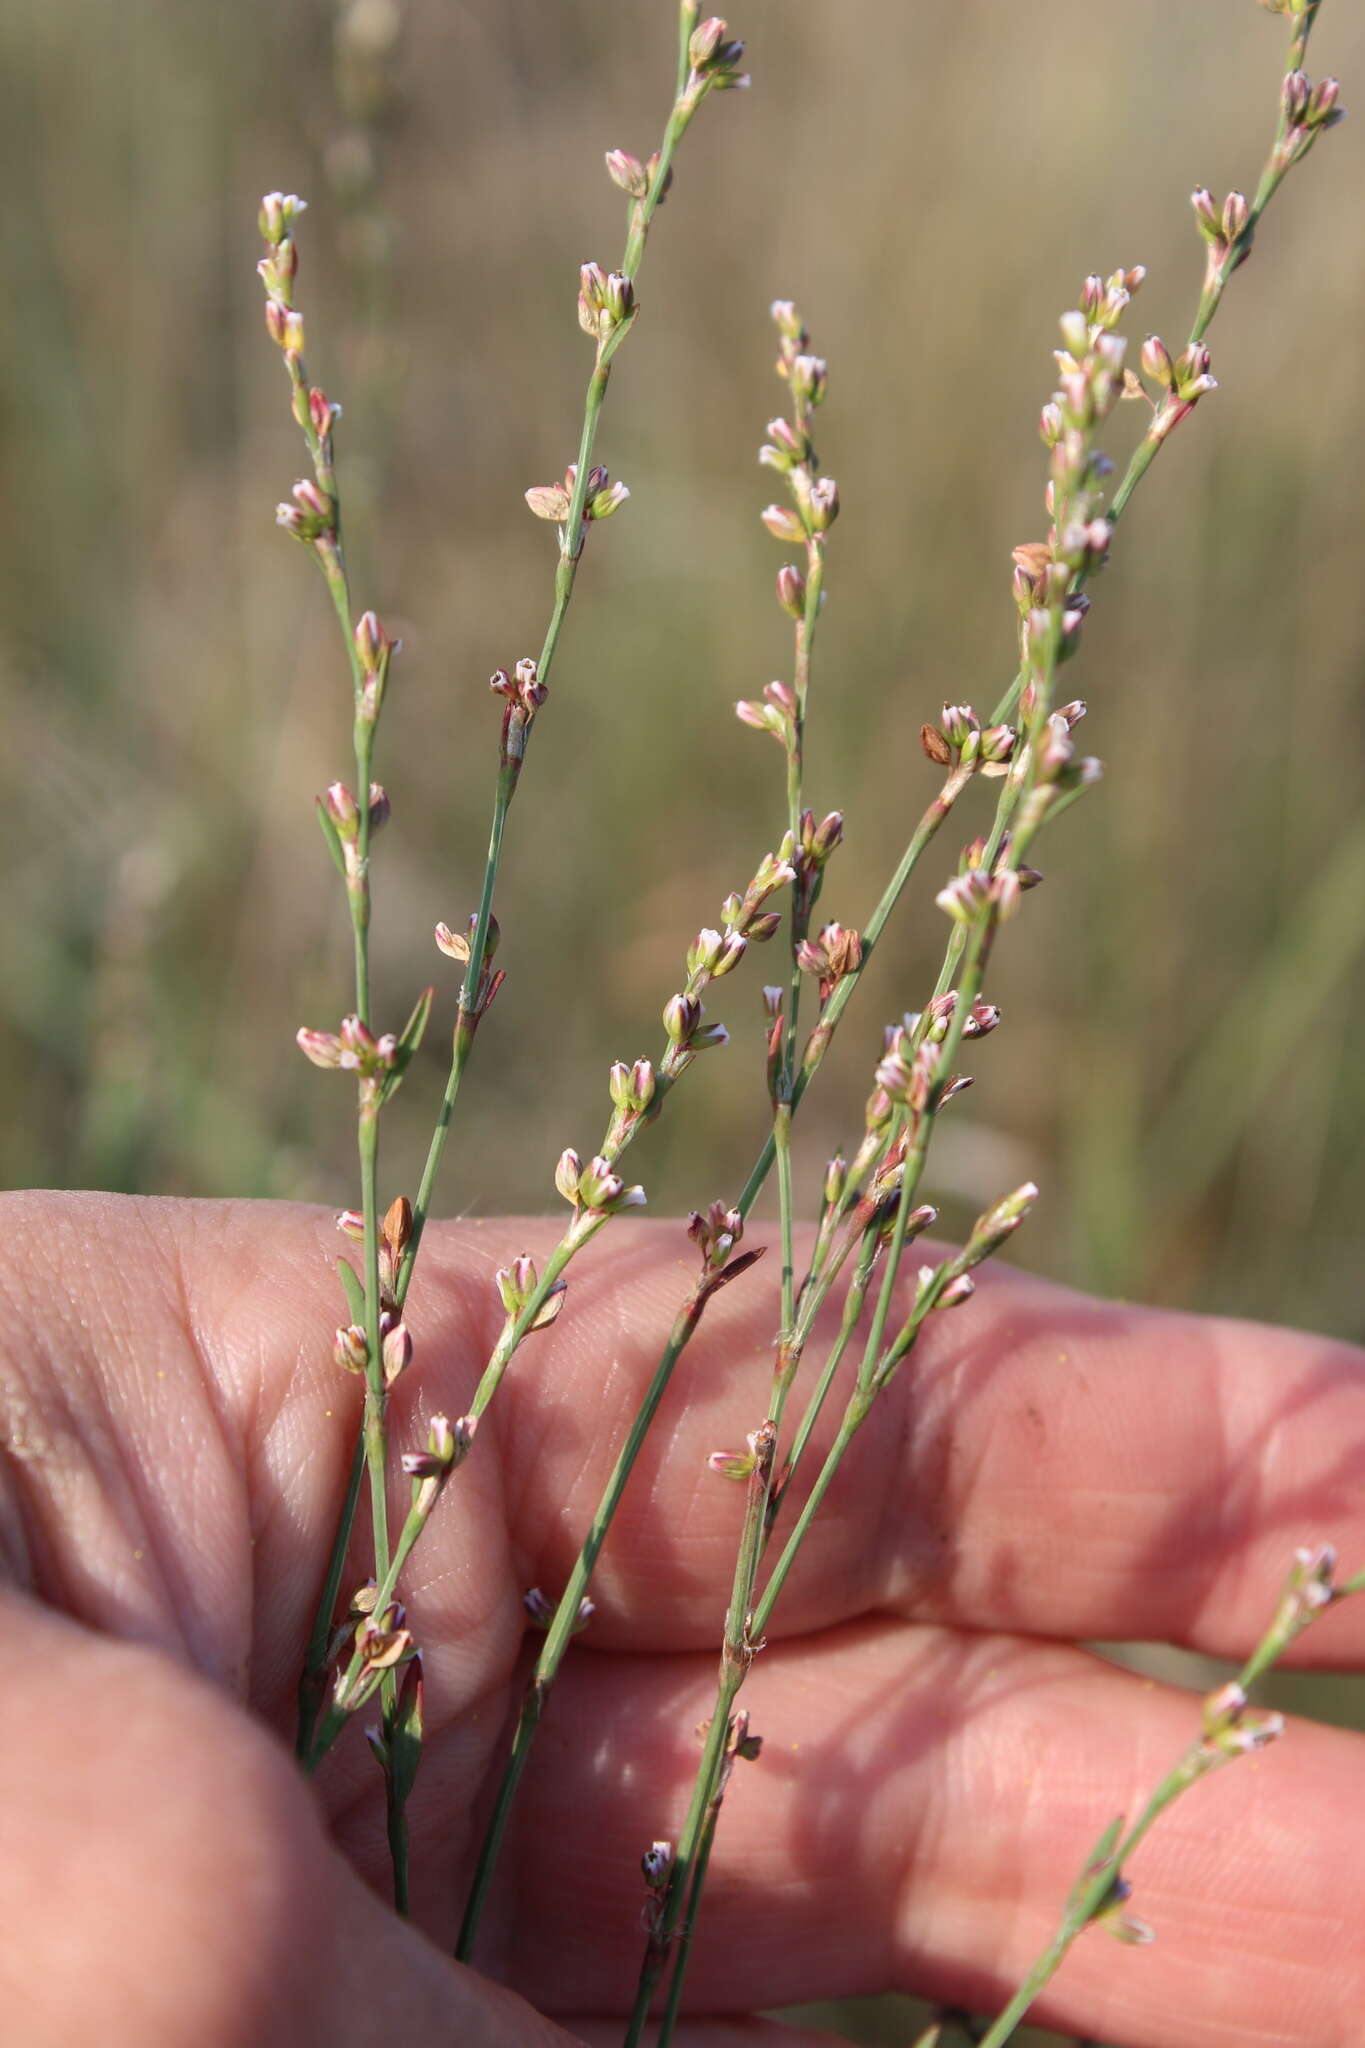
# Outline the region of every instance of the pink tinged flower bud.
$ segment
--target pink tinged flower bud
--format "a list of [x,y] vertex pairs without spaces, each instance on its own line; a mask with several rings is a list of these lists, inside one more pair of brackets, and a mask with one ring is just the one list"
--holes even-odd
[[346,1064],[342,1042],[338,1035],[301,1028],[296,1034],[296,1042],[309,1060],[318,1067],[326,1069],[336,1069]]
[[630,152],[618,149],[605,152],[605,162],[608,173],[614,183],[633,198],[644,198],[647,194],[649,181],[643,163]]
[[362,1212],[351,1210],[339,1212],[335,1220],[337,1229],[345,1236],[353,1241],[362,1241],[364,1236],[364,1217]]
[[1168,350],[1159,336],[1151,335],[1144,341],[1140,358],[1142,368],[1146,375],[1167,389],[1173,385],[1174,371],[1172,359]]
[[776,300],[771,303],[770,314],[784,340],[790,342],[798,349],[803,346],[806,338],[806,331],[794,302],[787,300]]
[[367,610],[358,618],[354,631],[354,646],[363,669],[369,674],[377,671],[392,647],[374,610]]
[[406,1325],[400,1321],[394,1324],[383,1337],[381,1348],[382,1365],[386,1385],[392,1385],[412,1361],[413,1345],[411,1335]]
[[957,1276],[947,1284],[939,1295],[935,1304],[936,1309],[947,1309],[964,1304],[975,1293],[975,1285],[969,1274],[964,1273]]
[[1307,123],[1314,128],[1335,125],[1344,115],[1339,108],[1340,88],[1339,80],[1334,77],[1327,77],[1320,82],[1311,90],[1307,111]]
[[942,731],[952,746],[960,748],[965,744],[969,736],[980,731],[979,722],[973,710],[968,706],[944,704],[943,710]]
[[970,924],[975,922],[989,900],[989,878],[982,870],[973,869],[955,878],[936,895],[936,902],[955,922]]
[[1231,245],[1237,242],[1245,231],[1249,220],[1249,206],[1244,194],[1236,190],[1229,192],[1224,202],[1221,218],[1221,231],[1223,240]]
[[1090,328],[1085,314],[1079,310],[1070,310],[1061,316],[1059,327],[1064,349],[1071,357],[1075,363],[1079,363],[1086,353],[1090,344]]
[[368,1360],[368,1344],[365,1330],[358,1325],[353,1324],[336,1329],[333,1350],[334,1361],[341,1369],[353,1373],[364,1373]]
[[1297,1549],[1289,1583],[1289,1596],[1303,1613],[1313,1613],[1329,1605],[1339,1596],[1334,1584],[1337,1556],[1334,1546],[1329,1544],[1315,1547],[1301,1547]]
[[708,17],[693,32],[688,43],[688,61],[693,71],[701,71],[713,60],[726,37],[727,25],[722,17]]
[[740,932],[732,930],[725,933],[719,953],[711,966],[711,978],[720,978],[729,973],[737,966],[747,950],[748,938]]
[[1037,1185],[1028,1181],[978,1217],[971,1232],[970,1247],[980,1256],[985,1256],[1019,1227],[1038,1198],[1039,1191]]
[[749,940],[762,943],[770,940],[780,928],[782,923],[781,912],[766,912],[754,916],[748,920],[745,929],[745,935]]
[[593,521],[600,521],[610,517],[628,500],[631,494],[627,486],[619,479],[607,487],[596,492],[587,503],[586,516]]
[[1235,1724],[1239,1721],[1248,1703],[1247,1694],[1240,1684],[1231,1680],[1207,1694],[1202,1704],[1202,1716],[1206,1732],[1213,1733]]
[[798,619],[804,616],[806,589],[805,578],[796,566],[787,564],[778,571],[776,582],[777,602],[788,615]]
[[822,402],[827,389],[828,373],[826,360],[811,354],[801,353],[792,360],[789,379],[793,394],[804,403],[815,406]]
[[656,1840],[642,1856],[641,1865],[646,1883],[651,1890],[660,1890],[667,1882],[673,1861],[673,1846],[668,1840]]
[[803,542],[806,536],[804,527],[795,513],[782,506],[771,504],[762,510],[760,517],[767,530],[777,539],[789,544]]
[[1299,126],[1308,109],[1312,87],[1306,74],[1301,71],[1291,71],[1284,78],[1282,89],[1282,107],[1285,119],[1290,127]]
[[534,1291],[537,1283],[537,1274],[533,1259],[524,1254],[516,1258],[509,1267],[497,1270],[495,1280],[503,1306],[510,1316],[519,1316]]
[[576,1204],[579,1197],[579,1187],[583,1171],[580,1156],[571,1148],[566,1148],[561,1155],[555,1170],[555,1187],[565,1200]]
[[810,519],[813,530],[817,533],[827,531],[837,518],[840,506],[838,485],[832,477],[821,477],[812,485],[809,495]]
[[324,440],[331,435],[335,423],[341,416],[341,407],[330,402],[320,388],[315,387],[309,390],[308,399],[309,415],[315,432],[319,438]]
[[712,974],[724,944],[724,937],[721,932],[710,928],[702,928],[688,949],[686,960],[689,978],[699,973]]
[[1242,1720],[1232,1727],[1219,1733],[1214,1739],[1219,1746],[1233,1755],[1250,1754],[1261,1750],[1283,1734],[1285,1725],[1284,1718],[1280,1713],[1271,1713],[1254,1720]]
[[1212,243],[1219,239],[1221,226],[1219,210],[1212,194],[1207,188],[1198,187],[1191,193],[1191,202],[1199,231],[1205,240]]
[[679,993],[670,998],[663,1011],[662,1019],[665,1031],[673,1044],[687,1044],[697,1029],[702,1015],[702,1004],[695,998]]
[[832,1208],[839,1202],[847,1183],[847,1161],[841,1153],[836,1153],[827,1164],[823,1186],[823,1198],[826,1206]]
[[1039,432],[1045,446],[1053,448],[1060,439],[1063,431],[1062,414],[1057,404],[1050,402],[1042,408],[1039,419]]
[[346,785],[338,782],[328,787],[324,800],[324,806],[339,838],[344,843],[355,840],[359,832],[359,810],[353,795]]
[[707,1459],[708,1469],[717,1476],[734,1481],[746,1481],[755,1469],[756,1459],[752,1451],[743,1453],[720,1450],[710,1454]]
[[258,219],[261,236],[274,245],[290,232],[295,221],[307,208],[307,202],[295,194],[286,194],[276,191],[263,196]]

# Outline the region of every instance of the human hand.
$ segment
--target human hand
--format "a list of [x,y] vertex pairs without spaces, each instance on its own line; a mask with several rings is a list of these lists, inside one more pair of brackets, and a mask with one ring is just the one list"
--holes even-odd
[[[343,1742],[310,1788],[287,1755],[298,1669],[350,1459],[358,1393],[330,1361],[330,1329],[342,1315],[330,1218],[287,1206],[48,1196],[6,1197],[7,1311],[0,1349],[0,1588],[8,1765],[0,1865],[0,2034],[19,2048],[473,2041],[517,2045],[618,2040],[641,1954],[639,1853],[676,1829],[698,1756],[692,1729],[709,1712],[740,1497],[705,1469],[708,1451],[742,1443],[767,1397],[772,1306],[760,1274],[721,1293],[679,1371],[611,1534],[593,1589],[597,1612],[556,1686],[482,1934],[486,1979],[445,1959],[517,1698],[526,1587],[562,1585],[693,1261],[677,1226],[622,1227],[576,1262],[566,1315],[520,1355],[407,1571],[404,1593],[427,1664],[427,1741],[412,1817],[415,1926],[388,1910],[380,1780],[362,1742]],[[714,2048],[749,2037],[743,2014],[841,1991],[915,1988],[981,2008],[1002,2002],[1055,1926],[1064,1895],[1102,1825],[1158,1779],[1198,1726],[1195,1700],[1099,1663],[1080,1640],[1156,1637],[1236,1656],[1260,1634],[1296,1543],[1333,1539],[1352,1565],[1365,1554],[1365,1381],[1359,1352],[1320,1338],[1090,1302],[992,1266],[969,1309],[934,1319],[830,1491],[745,1692],[763,1758],[736,1771],[722,1820],[688,1982],[692,2009],[722,2016],[683,2035]],[[1354,1907],[1365,1881],[1363,1738],[1303,1723],[1276,1750],[1215,1775],[1168,1816],[1134,1860],[1135,1904],[1161,1939],[1136,1953],[1088,1933],[1039,2009],[1057,2024],[1142,2048],[1264,2041],[1318,2048],[1360,2040],[1365,1954]],[[493,1266],[551,1239],[547,1224],[433,1228],[408,1311],[417,1355],[391,1406],[394,1452],[412,1446],[431,1411],[461,1414],[500,1319]],[[1312,1630],[1300,1657],[1349,1666],[1365,1648],[1365,1603],[1348,1602]]]

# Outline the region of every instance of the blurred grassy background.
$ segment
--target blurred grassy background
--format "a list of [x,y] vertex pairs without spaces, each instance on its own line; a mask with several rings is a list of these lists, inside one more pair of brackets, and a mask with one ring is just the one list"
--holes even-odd
[[[313,374],[347,406],[340,441],[357,588],[406,638],[380,748],[396,821],[380,847],[376,918],[381,1011],[395,1019],[426,977],[455,988],[426,935],[473,905],[497,724],[486,673],[540,644],[554,545],[520,499],[572,453],[588,350],[572,313],[576,263],[619,253],[622,206],[600,167],[603,146],[652,147],[670,86],[672,7],[403,3],[15,0],[0,26],[12,105],[3,206],[7,274],[19,282],[3,339],[5,485],[0,515],[9,854],[1,995],[4,1179],[337,1198],[349,1187],[351,1138],[336,1094],[290,1054],[293,1025],[335,1016],[347,986],[345,917],[307,799],[348,764],[346,691],[319,580],[271,520],[300,460],[254,277],[256,195],[273,184],[311,195],[300,284]],[[834,368],[821,445],[843,489],[810,742],[813,800],[849,811],[849,843],[825,890],[828,913],[862,917],[933,780],[912,736],[946,695],[988,705],[1013,666],[1008,548],[1041,530],[1036,409],[1049,388],[1053,321],[1088,268],[1150,266],[1135,328],[1184,333],[1201,265],[1187,190],[1254,182],[1273,117],[1282,30],[1245,0],[1128,12],[1057,0],[1024,40],[1001,7],[826,9],[755,0],[744,16],[757,86],[703,110],[645,266],[642,322],[614,378],[601,454],[635,492],[629,512],[596,537],[514,818],[502,897],[508,983],[484,1041],[445,1200],[456,1208],[546,1205],[550,1160],[598,1132],[605,1060],[653,1048],[682,945],[779,830],[779,756],[729,711],[790,661],[753,451],[777,399],[767,300],[795,295]],[[1365,722],[1358,479],[1365,243],[1344,225],[1362,173],[1360,130],[1348,122],[1291,179],[1212,336],[1221,390],[1173,442],[1135,503],[1072,676],[1109,779],[1051,841],[1048,883],[1002,950],[993,991],[1008,1015],[944,1136],[937,1177],[950,1218],[1031,1172],[1048,1196],[1020,1254],[1080,1282],[1359,1330],[1365,1076],[1358,1025],[1365,857],[1357,800]],[[735,1043],[642,1147],[641,1167],[662,1209],[734,1186],[758,1133],[756,974],[726,985]],[[944,932],[927,884],[899,926],[808,1122],[811,1161],[852,1132],[878,1025],[921,996]],[[444,1057],[440,1032],[395,1112],[390,1171],[411,1179]],[[1314,42],[1315,67],[1365,77],[1365,19],[1329,4]],[[1120,457],[1138,422],[1126,407],[1111,432]]]
[[[382,1016],[396,1021],[429,976],[449,1018],[456,981],[428,934],[473,906],[498,725],[487,672],[540,646],[555,546],[521,501],[572,455],[589,353],[573,311],[577,262],[620,254],[623,205],[600,167],[604,147],[653,148],[671,87],[673,7],[584,0],[346,0],[11,0],[0,21],[8,95],[0,221],[11,300],[0,341],[0,640],[8,833],[0,982],[4,1181],[347,1199],[354,1144],[340,1095],[292,1052],[295,1024],[331,1022],[345,1003],[350,941],[309,799],[348,765],[348,694],[319,579],[271,516],[301,461],[254,271],[256,198],[273,185],[309,195],[300,282],[312,373],[347,409],[339,440],[357,593],[405,636],[380,745],[396,817],[378,852],[376,951]],[[1009,548],[1042,531],[1036,410],[1050,388],[1054,320],[1087,270],[1150,266],[1133,330],[1184,336],[1202,264],[1187,191],[1254,184],[1274,118],[1282,29],[1247,0],[1108,9],[1056,0],[1022,31],[1016,9],[746,0],[755,89],[703,109],[642,274],[643,317],[614,377],[600,454],[633,488],[630,510],[594,538],[512,825],[501,898],[508,983],[481,1042],[444,1197],[449,1209],[546,1208],[553,1157],[600,1131],[607,1060],[654,1048],[683,945],[781,830],[780,756],[730,711],[790,662],[754,450],[777,399],[767,301],[794,295],[833,366],[820,446],[842,488],[810,741],[812,801],[851,814],[824,908],[858,922],[933,786],[913,736],[946,696],[989,705],[1014,667]],[[931,1189],[953,1222],[1029,1173],[1046,1189],[1019,1256],[1078,1283],[1364,1333],[1359,1285],[1365,1083],[1359,1018],[1365,926],[1359,340],[1365,309],[1361,128],[1348,122],[1290,180],[1211,337],[1221,389],[1167,449],[1126,522],[1072,677],[1109,776],[1047,845],[1048,882],[1001,948],[992,992],[1008,1014],[946,1130]],[[708,1060],[638,1154],[656,1208],[680,1209],[737,1186],[761,1131],[756,973],[726,983],[732,1050]],[[890,940],[807,1121],[809,1167],[854,1132],[879,1024],[923,996],[945,934],[930,901],[966,816]],[[413,1182],[445,1060],[440,1030],[393,1110],[389,1185]],[[1313,60],[1365,91],[1365,16],[1330,0]],[[1111,434],[1120,459],[1139,423],[1125,408]]]

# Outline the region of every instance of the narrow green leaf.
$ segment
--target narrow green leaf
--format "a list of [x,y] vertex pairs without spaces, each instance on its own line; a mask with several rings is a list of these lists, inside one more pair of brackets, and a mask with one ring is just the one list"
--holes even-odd
[[319,824],[331,858],[339,874],[345,875],[344,857],[340,840],[334,824],[327,810],[323,799],[319,798],[315,800],[315,809]]
[[336,1268],[346,1296],[351,1322],[361,1327],[366,1325],[366,1301],[363,1283],[348,1260],[338,1257]]

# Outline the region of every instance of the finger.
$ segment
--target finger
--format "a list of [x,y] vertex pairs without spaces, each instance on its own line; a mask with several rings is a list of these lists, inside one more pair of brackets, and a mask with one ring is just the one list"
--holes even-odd
[[[743,1696],[765,1746],[756,1763],[736,1763],[717,1833],[686,1998],[694,2012],[896,1989],[998,2010],[1055,1931],[1068,1891],[1105,1824],[1123,1808],[1131,1816],[1199,1732],[1199,1702],[1059,1646],[887,1624],[858,1624],[805,1647],[774,1646],[760,1657]],[[1356,2040],[1365,1991],[1365,1945],[1354,1904],[1365,1881],[1365,1739],[1300,1722],[1264,1755],[1237,1760],[1195,1786],[1158,1823],[1129,1864],[1133,1910],[1157,1930],[1155,1946],[1131,1950],[1095,1929],[1078,1941],[1037,2016],[1061,2029],[1139,2048],[1231,2048],[1255,2041],[1310,2048]],[[625,2009],[632,1999],[641,1948],[639,1856],[651,1835],[676,1839],[699,1750],[692,1731],[714,1702],[714,1660],[686,1658],[642,1672],[638,1660],[580,1657],[560,1678],[554,1730],[533,1762],[487,1943],[492,1966],[534,2000],[581,2009]]]
[[[1365,1561],[1365,1357],[1353,1347],[1312,1335],[1097,1302],[992,1265],[966,1308],[937,1316],[858,1436],[824,1503],[774,1621],[779,1632],[806,1631],[876,1607],[976,1627],[1082,1637],[1169,1639],[1229,1656],[1248,1650],[1297,1546],[1332,1539],[1348,1560]],[[742,1495],[706,1468],[710,1451],[742,1447],[768,1405],[775,1306],[762,1266],[717,1297],[677,1371],[597,1569],[590,1643],[654,1649],[713,1643],[733,1564]],[[498,1398],[496,1425],[522,1581],[556,1592],[567,1576],[691,1271],[675,1226],[624,1234],[615,1250],[590,1248],[559,1323],[516,1361]],[[1343,1608],[1304,1642],[1298,1656],[1349,1665],[1365,1651],[1365,1606]],[[442,1242],[440,1272],[477,1286],[476,1252],[489,1262],[486,1232]],[[806,1471],[817,1471],[847,1397],[838,1395],[821,1423]],[[806,1385],[824,1356],[812,1345]]]
[[[1101,1637],[1164,1637],[1231,1654],[1247,1645],[1294,1544],[1332,1536],[1349,1559],[1365,1551],[1361,1354],[1323,1338],[1097,1303],[993,1267],[968,1307],[937,1318],[861,1433],[830,1493],[776,1618],[780,1630],[819,1626],[876,1606],[982,1626]],[[283,1700],[307,1626],[351,1457],[357,1396],[330,1360],[330,1327],[344,1309],[330,1266],[339,1242],[323,1217],[283,1206],[10,1200],[11,1241],[21,1243],[11,1327],[29,1327],[8,1361],[20,1431],[50,1441],[23,1464],[30,1514],[57,1557],[51,1576],[104,1574],[89,1595],[92,1620],[132,1608],[142,1630],[188,1600],[196,1658],[253,1659],[260,1699]],[[514,1360],[479,1441],[416,1556],[408,1583],[436,1647],[458,1640],[469,1667],[507,1666],[521,1626],[519,1592],[537,1582],[553,1593],[566,1577],[690,1271],[679,1229],[621,1225],[576,1261],[567,1311]],[[598,1569],[591,1642],[647,1648],[712,1641],[733,1558],[737,1493],[705,1469],[709,1450],[741,1442],[767,1405],[773,1310],[761,1267],[718,1296],[673,1380]],[[430,1408],[466,1405],[501,1316],[491,1272],[513,1245],[544,1252],[549,1226],[501,1224],[431,1231],[411,1308],[418,1358],[392,1403],[394,1451],[410,1446]],[[1305,1655],[1349,1663],[1365,1649],[1365,1623],[1349,1605],[1306,1639]],[[74,1488],[87,1514],[109,1514],[107,1472],[123,1477],[122,1542],[69,1543],[87,1524],[63,1509]],[[136,1256],[131,1275],[92,1273],[91,1235]],[[208,1361],[203,1417],[187,1425],[183,1406],[197,1349]],[[126,1561],[138,1548],[163,1561],[164,1595],[150,1594]],[[89,1415],[102,1421],[101,1444],[78,1435]]]
[[0,1592],[0,1627],[8,1647],[0,1703],[10,1754],[23,1768],[8,1773],[0,1877],[0,2003],[7,2039],[34,2048],[97,2040],[105,2048],[145,2048],[148,2043],[193,2042],[204,2048],[251,2048],[263,2042],[355,2048],[397,2039],[521,2048],[570,2048],[570,2036],[473,1972],[459,1968],[379,1903],[328,1843],[313,1799],[284,1752],[265,1732],[168,1656],[91,1635],[11,1591]]

